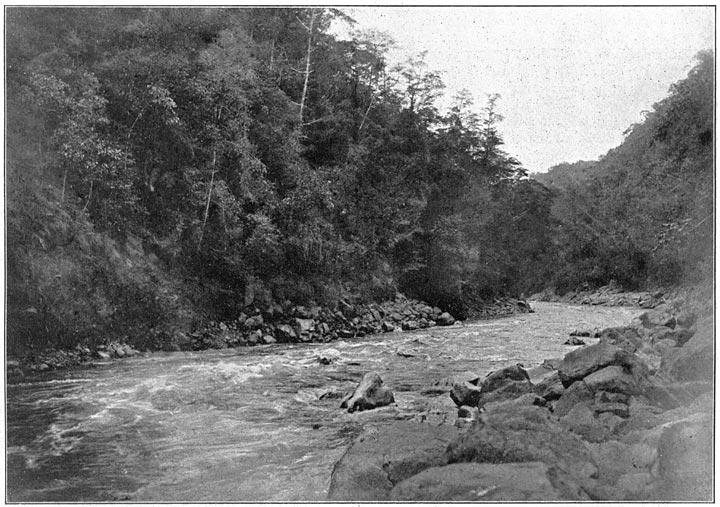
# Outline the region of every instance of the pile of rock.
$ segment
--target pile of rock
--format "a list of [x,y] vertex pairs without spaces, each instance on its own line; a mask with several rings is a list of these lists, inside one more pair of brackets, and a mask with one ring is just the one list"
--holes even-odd
[[334,309],[317,306],[296,306],[287,301],[284,305],[274,304],[262,310],[257,308],[249,309],[232,322],[216,323],[191,335],[188,341],[179,340],[175,342],[179,349],[191,348],[196,350],[258,344],[304,342],[327,342],[332,340],[405,330],[416,330],[438,325],[443,326],[453,325],[456,321],[451,314],[421,302],[398,296],[395,300],[382,303],[360,304],[354,305],[344,302]]
[[333,471],[328,499],[352,501],[581,501],[710,501],[713,494],[713,317],[698,318],[686,311],[666,305],[644,314],[631,326],[602,330],[598,343],[573,350],[560,361],[548,361],[530,371],[517,364],[483,377],[463,378],[453,384],[450,395],[459,411],[455,427],[403,422],[374,428],[359,437]]
[[41,372],[49,370],[66,368],[75,366],[95,360],[109,360],[114,358],[131,357],[141,353],[127,344],[113,341],[106,345],[102,344],[91,347],[83,345],[78,345],[71,349],[49,349],[41,351],[23,361],[15,360],[6,361],[8,380],[15,381],[22,379],[27,372]]
[[529,297],[529,301],[559,302],[570,304],[576,304],[610,306],[634,306],[647,309],[651,309],[665,302],[666,291],[661,290],[651,291],[629,292],[625,291],[615,284],[610,284],[594,290],[586,289],[582,289],[575,291],[571,291],[561,296],[557,295],[553,289],[549,289],[533,295]]

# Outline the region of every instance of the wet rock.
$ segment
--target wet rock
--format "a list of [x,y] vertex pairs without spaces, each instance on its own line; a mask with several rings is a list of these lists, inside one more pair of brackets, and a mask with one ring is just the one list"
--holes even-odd
[[383,382],[378,373],[372,372],[368,372],[363,378],[359,384],[350,396],[342,402],[341,408],[347,408],[348,412],[368,410],[388,405],[395,401],[393,393],[387,388],[382,386]]
[[570,331],[569,336],[574,337],[589,337],[593,334],[591,331],[587,330],[575,330],[571,332]]
[[387,501],[394,485],[430,467],[447,464],[446,447],[458,434],[458,430],[448,425],[436,426],[423,423],[403,421],[397,421],[377,428],[369,428],[361,435],[355,441],[333,468],[328,495],[329,501],[347,501],[351,502],[370,501]]
[[567,487],[559,488],[553,484],[553,480],[560,472],[541,462],[525,462],[527,463],[498,464],[460,463],[430,468],[412,477],[401,482],[392,489],[390,501],[417,502],[480,502],[536,501],[580,500],[588,498],[580,493],[578,487],[573,490]]
[[454,318],[451,314],[447,312],[443,312],[434,319],[439,326],[449,326],[454,324],[455,323],[455,319]]
[[585,345],[585,342],[575,336],[572,336],[572,337],[564,342],[564,345],[574,346],[578,346]]
[[330,348],[318,352],[317,360],[320,364],[325,365],[336,363],[343,355],[336,349]]

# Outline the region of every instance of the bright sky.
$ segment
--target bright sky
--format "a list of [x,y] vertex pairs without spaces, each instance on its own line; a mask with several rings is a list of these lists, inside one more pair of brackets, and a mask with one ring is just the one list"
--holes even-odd
[[628,126],[642,120],[642,112],[667,95],[670,85],[688,74],[696,52],[715,46],[714,7],[354,7],[343,9],[358,22],[358,28],[374,28],[389,33],[399,45],[390,56],[394,63],[427,49],[428,69],[444,72],[447,101],[460,89],[466,88],[474,95],[478,109],[483,106],[487,93],[501,93],[499,108],[505,119],[500,128],[508,152],[517,158],[532,172],[541,172],[558,163],[595,159],[620,143]]

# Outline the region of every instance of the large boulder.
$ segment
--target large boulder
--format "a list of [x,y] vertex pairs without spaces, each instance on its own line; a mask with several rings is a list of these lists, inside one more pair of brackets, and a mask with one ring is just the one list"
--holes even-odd
[[568,487],[571,481],[557,480],[561,472],[541,462],[499,464],[460,463],[431,468],[399,483],[392,491],[390,497],[390,501],[417,502],[479,502],[540,501],[579,500],[588,499],[581,492],[579,487]]
[[450,397],[458,407],[465,406],[477,407],[480,400],[481,392],[481,387],[477,385],[478,379],[471,381],[459,381],[454,384],[450,392]]
[[558,368],[560,379],[566,388],[577,380],[582,379],[598,370],[610,366],[622,366],[630,372],[637,378],[648,374],[648,369],[635,355],[621,348],[606,342],[602,342],[577,349],[567,354],[563,359]]
[[434,319],[438,325],[443,326],[449,326],[454,324],[455,323],[455,319],[454,318],[451,314],[447,312],[443,312]]
[[693,420],[682,421],[665,428],[661,435],[658,449],[659,463],[659,473],[663,480],[662,496],[667,500],[692,501],[711,501],[713,497],[713,479],[714,475],[713,460],[713,423],[712,416],[708,414],[704,417],[697,417]]
[[638,384],[635,378],[631,375],[621,366],[607,366],[585,377],[583,381],[590,391],[594,393],[601,391],[605,391],[613,393],[634,394],[638,391]]
[[391,424],[366,430],[364,434],[360,435],[334,467],[331,478],[328,496],[329,501],[347,501],[354,502],[369,501],[378,502],[387,500],[394,485],[430,467],[441,466],[447,463],[446,446],[459,435],[458,430],[448,425],[437,426],[419,422],[397,421]]
[[375,372],[369,372],[363,378],[356,388],[341,404],[341,408],[347,408],[348,412],[367,410],[389,405],[395,401],[393,393],[387,388],[383,386],[383,382],[380,376]]
[[458,407],[465,405],[475,407],[482,407],[487,403],[513,399],[533,391],[533,386],[526,371],[519,365],[514,365],[489,373],[479,386],[479,379],[466,380],[455,383],[450,393],[450,397]]
[[596,476],[597,470],[592,457],[579,438],[552,421],[547,410],[533,405],[520,405],[507,402],[494,405],[481,415],[479,423],[471,427],[448,447],[448,462],[507,463],[530,462],[538,461],[556,467],[582,483]]
[[680,348],[672,349],[664,355],[660,369],[665,374],[679,381],[694,381],[711,380],[713,376],[715,360],[714,355],[714,324],[711,316],[697,322],[697,331],[691,339]]

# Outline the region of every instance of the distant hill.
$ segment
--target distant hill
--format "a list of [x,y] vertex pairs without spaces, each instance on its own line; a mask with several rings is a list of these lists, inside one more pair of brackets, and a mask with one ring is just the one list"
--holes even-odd
[[564,162],[552,167],[545,173],[538,173],[530,175],[532,178],[548,187],[561,189],[565,189],[572,184],[578,184],[588,180],[593,173],[598,161],[578,161],[573,163]]

